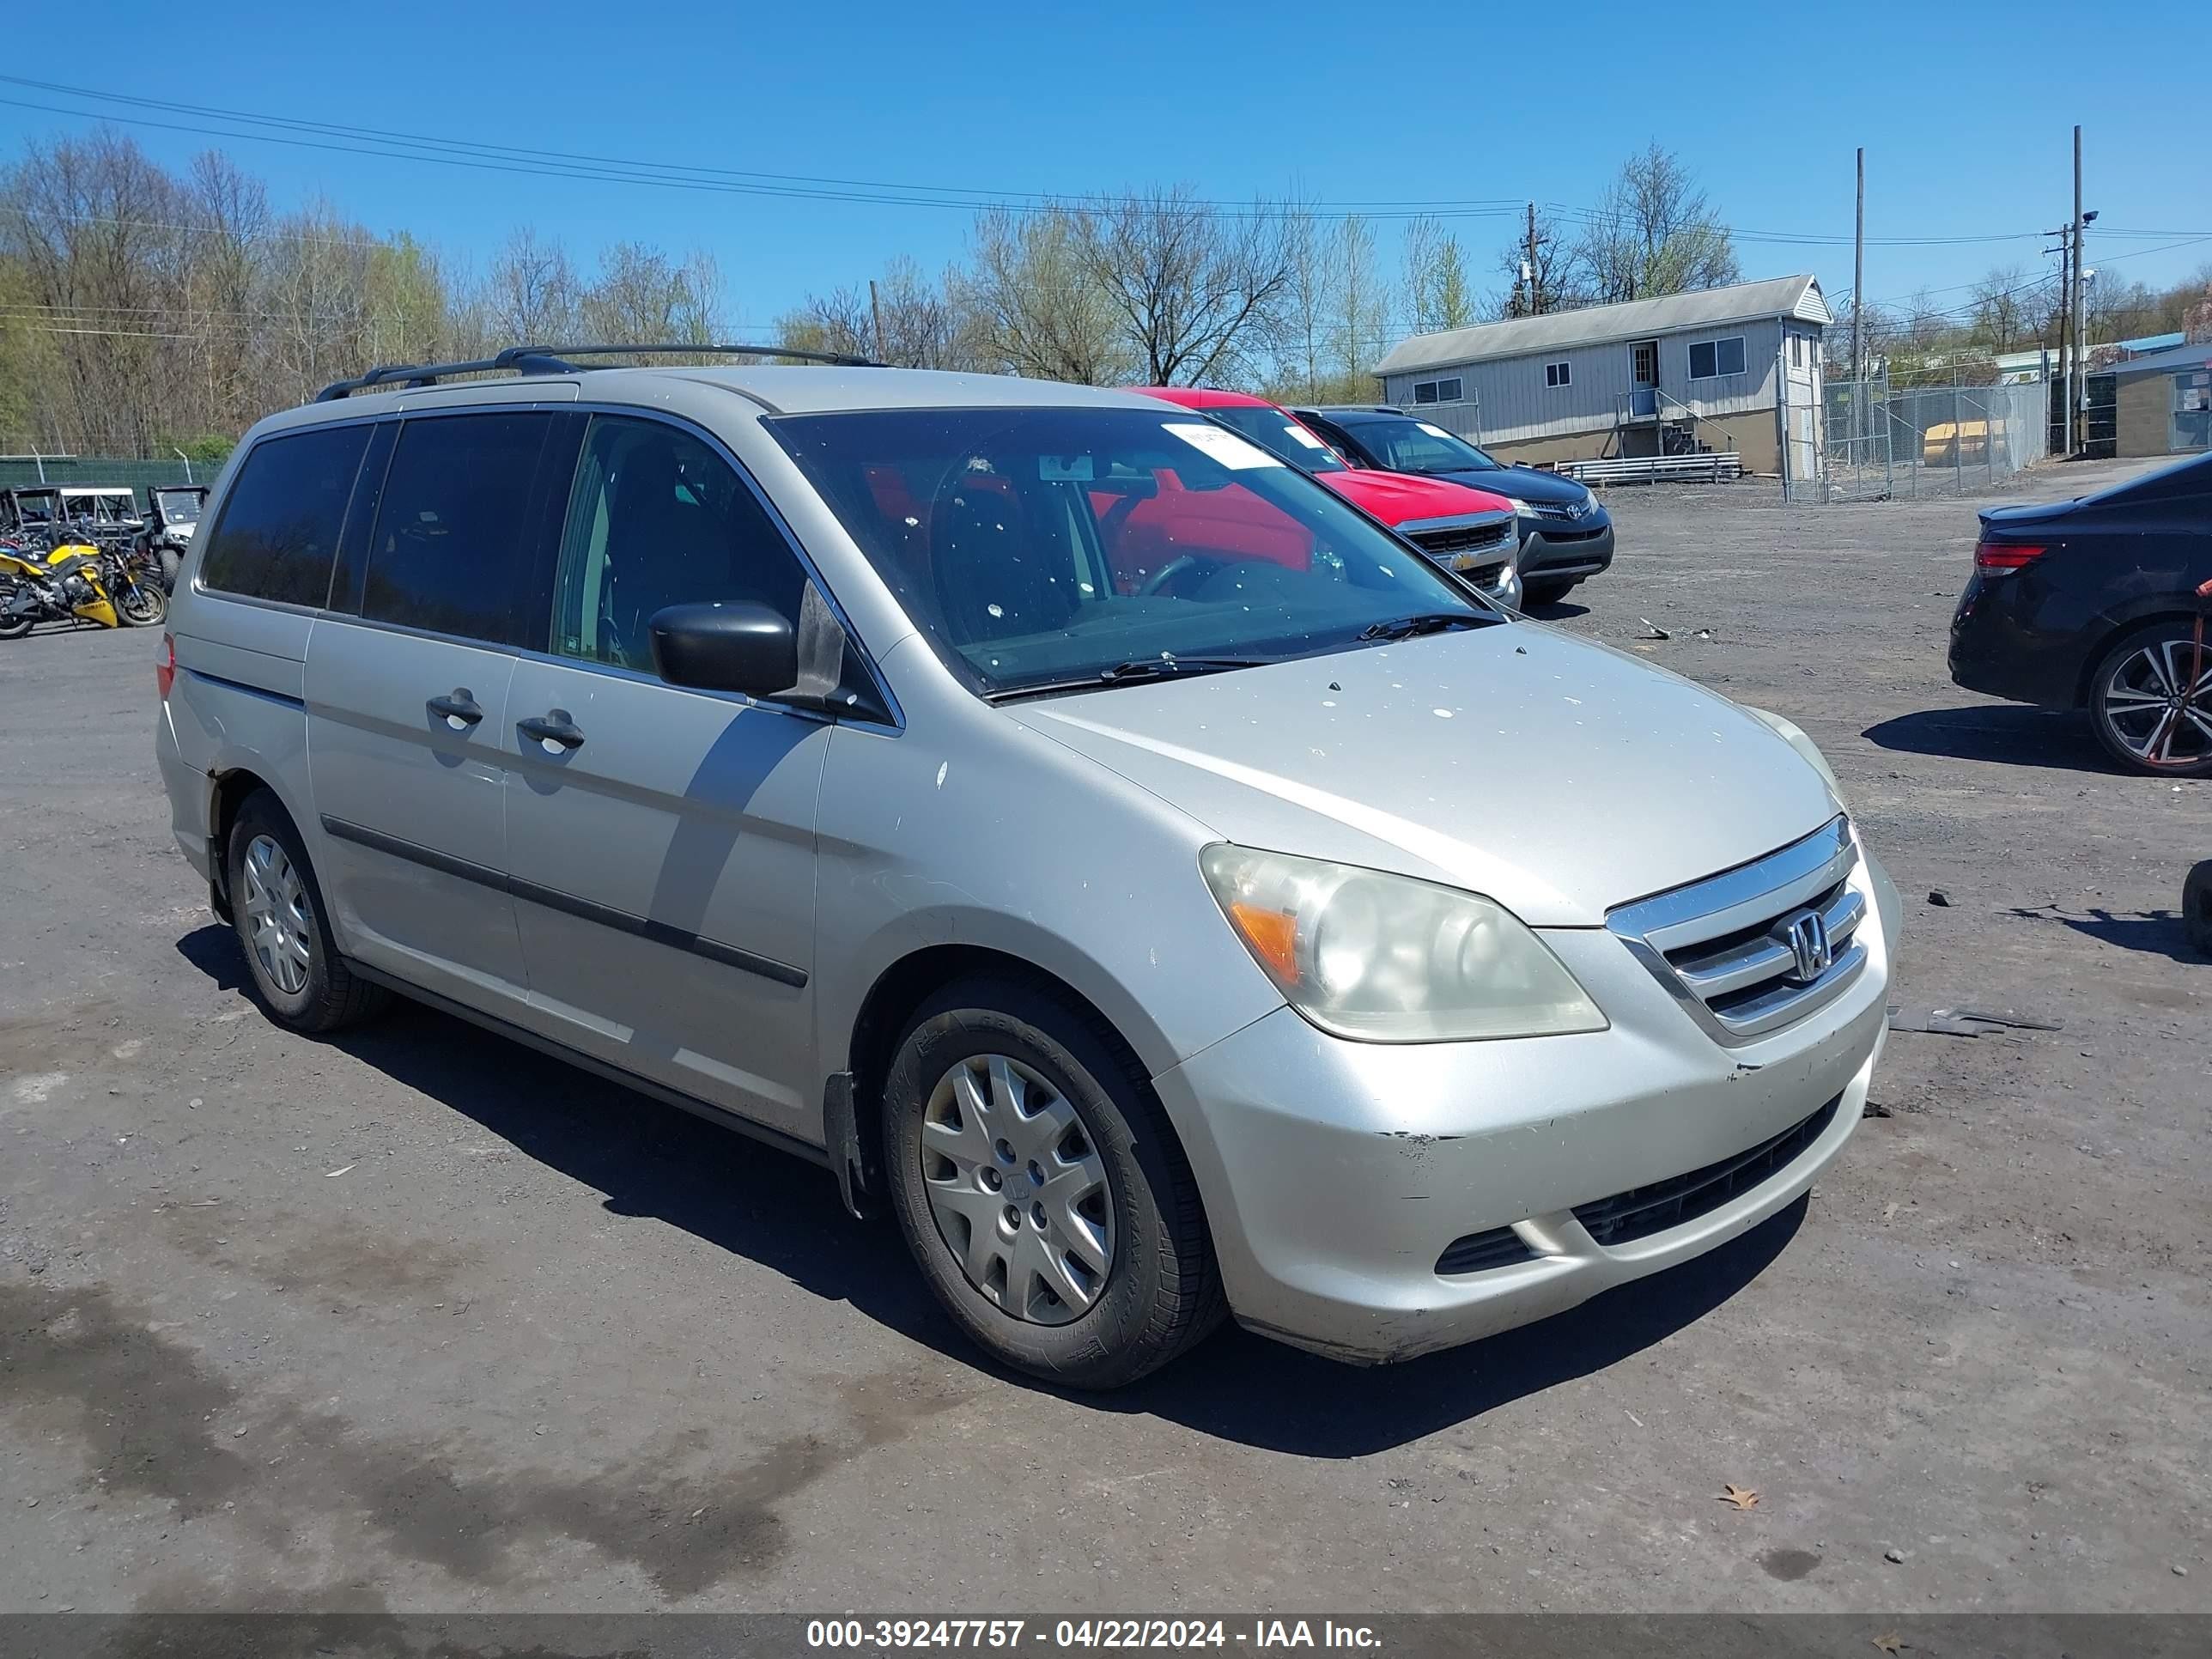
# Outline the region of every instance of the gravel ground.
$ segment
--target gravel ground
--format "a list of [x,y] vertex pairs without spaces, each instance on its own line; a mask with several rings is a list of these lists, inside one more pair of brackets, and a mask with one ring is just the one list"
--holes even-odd
[[[1809,1202],[1705,1261],[1537,1327],[1395,1370],[1356,1372],[1229,1330],[1163,1377],[1110,1400],[1058,1395],[981,1367],[929,1304],[890,1231],[842,1219],[827,1176],[424,1010],[330,1044],[279,1032],[246,1000],[240,957],[170,846],[149,752],[152,638],[46,633],[0,647],[0,1608],[1081,1610],[2212,1610],[2212,1309],[2205,1276],[2212,1220],[2212,966],[2189,959],[2173,912],[2185,868],[2212,853],[2212,787],[2117,775],[2078,721],[1990,703],[1948,684],[1942,635],[1974,536],[1971,501],[1784,509],[1749,486],[1620,496],[1620,562],[1553,618],[1796,720],[1822,744],[1907,900],[1902,1001],[2016,1010],[2064,1026],[2014,1038],[1894,1036],[1862,1133]],[[2015,495],[2057,495],[2118,475],[2093,466],[2014,479]],[[1726,1482],[1760,1494],[1744,1512],[1716,1500]]]

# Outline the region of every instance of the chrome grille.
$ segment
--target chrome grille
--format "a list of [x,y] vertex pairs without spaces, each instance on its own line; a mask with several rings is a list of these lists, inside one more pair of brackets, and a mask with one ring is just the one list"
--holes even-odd
[[1745,866],[1609,911],[1606,926],[1718,1042],[1733,1046],[1762,1037],[1810,1014],[1841,994],[1864,968],[1868,953],[1857,933],[1866,916],[1865,901],[1847,882],[1858,858],[1845,819],[1839,817],[1809,837]]

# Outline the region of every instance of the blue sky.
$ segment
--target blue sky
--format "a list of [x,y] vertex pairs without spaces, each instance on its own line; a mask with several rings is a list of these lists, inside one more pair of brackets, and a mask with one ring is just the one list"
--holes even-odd
[[[2159,283],[2212,264],[2212,176],[2199,117],[2212,17],[2205,0],[2144,0],[2094,16],[2045,1],[1830,8],[1423,7],[1411,23],[1396,9],[1308,5],[1093,4],[583,5],[560,0],[255,5],[185,15],[145,0],[110,0],[86,8],[27,7],[10,22],[7,72],[39,77],[82,55],[95,21],[105,86],[186,105],[640,161],[988,192],[1066,192],[1177,181],[1224,200],[1295,191],[1319,202],[1594,202],[1621,157],[1655,137],[1682,156],[1739,231],[1844,239],[1810,244],[1739,238],[1747,277],[1813,270],[1834,297],[1850,288],[1853,145],[1869,149],[1869,298],[1898,300],[1924,286],[1946,307],[1992,265],[2046,269],[2038,232],[2069,209],[2071,122],[2085,121],[2093,265]],[[478,261],[518,222],[559,234],[583,254],[622,237],[711,250],[722,265],[733,323],[761,325],[809,291],[859,281],[902,252],[933,268],[961,251],[969,216],[954,208],[782,198],[504,173],[125,125],[153,155],[175,164],[213,143],[266,179],[279,207],[319,191],[374,230],[408,229]],[[26,137],[87,129],[94,112],[206,128],[237,124],[0,84],[0,151],[12,156]],[[1454,222],[1484,288],[1516,218],[1475,215]],[[2035,89],[2051,65],[2080,70],[2072,90]],[[1399,224],[1377,219],[1385,264],[1394,265]],[[2013,238],[1895,246],[1889,238]]]

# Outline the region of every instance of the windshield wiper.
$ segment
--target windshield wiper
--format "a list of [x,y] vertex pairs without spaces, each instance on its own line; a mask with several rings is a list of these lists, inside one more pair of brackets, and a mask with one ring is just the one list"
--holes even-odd
[[1086,676],[1011,686],[986,694],[986,700],[994,703],[1031,696],[1096,690],[1184,676],[1224,672],[1264,665],[1273,659],[1207,655],[1164,656],[1125,661]]
[[1422,613],[1378,622],[1365,628],[1356,636],[1358,640],[1401,640],[1460,626],[1480,627],[1500,619],[1488,613],[1468,611],[1437,611]]

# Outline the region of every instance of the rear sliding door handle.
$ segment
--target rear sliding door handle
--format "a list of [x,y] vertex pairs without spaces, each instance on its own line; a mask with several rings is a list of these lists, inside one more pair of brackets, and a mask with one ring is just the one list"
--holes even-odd
[[585,742],[585,734],[573,722],[567,710],[556,708],[542,716],[525,719],[518,722],[518,730],[525,736],[538,742],[572,750]]
[[475,701],[471,691],[465,688],[457,688],[448,695],[434,696],[428,700],[426,707],[431,714],[457,725],[473,726],[484,718],[484,711]]

